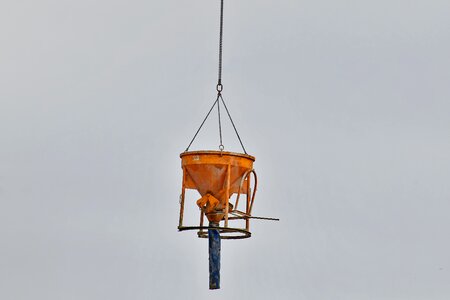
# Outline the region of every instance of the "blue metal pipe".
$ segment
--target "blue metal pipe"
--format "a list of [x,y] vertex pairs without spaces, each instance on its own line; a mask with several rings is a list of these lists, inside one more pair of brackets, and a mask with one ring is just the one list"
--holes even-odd
[[[221,241],[220,234],[219,230],[215,229],[208,229],[209,249],[209,289],[220,289],[220,263]],[[218,226],[218,224],[210,223],[210,226]]]

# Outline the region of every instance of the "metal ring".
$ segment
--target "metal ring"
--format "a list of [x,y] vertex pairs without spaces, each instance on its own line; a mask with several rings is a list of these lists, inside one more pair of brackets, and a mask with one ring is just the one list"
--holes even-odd
[[223,151],[224,150],[224,146],[225,145],[221,144],[219,146],[220,151]]
[[217,84],[216,89],[219,93],[223,90],[223,85],[221,84]]
[[[180,231],[191,230],[201,230],[197,232],[197,234],[199,238],[207,238],[208,236],[208,232],[202,230],[214,229],[218,230],[221,234],[221,239],[241,239],[250,238],[252,233],[244,229],[238,228],[207,226],[178,226],[178,230]],[[227,233],[233,235],[226,235]]]

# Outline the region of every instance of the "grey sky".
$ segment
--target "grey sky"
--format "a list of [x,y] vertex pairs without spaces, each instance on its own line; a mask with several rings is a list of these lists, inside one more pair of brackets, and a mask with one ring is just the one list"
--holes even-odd
[[[93,1],[3,0],[0,4],[0,299],[111,299],[287,299],[327,300],[410,299],[444,300],[450,298],[450,54],[450,1],[421,1],[225,1],[223,93],[248,152],[255,156],[260,183],[254,210],[255,215],[281,217],[281,222],[253,221],[251,240],[222,242],[222,290],[208,291],[207,243],[190,232],[176,232],[181,176],[179,153],[184,150],[214,99],[217,73],[218,13],[219,1]],[[217,149],[219,141],[214,116],[208,121],[192,149]],[[225,126],[224,144],[227,150],[240,151],[228,122]]]

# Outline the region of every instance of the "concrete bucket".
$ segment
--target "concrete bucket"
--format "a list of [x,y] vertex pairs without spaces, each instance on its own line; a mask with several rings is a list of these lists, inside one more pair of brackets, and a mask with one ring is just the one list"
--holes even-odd
[[[203,226],[203,220],[206,215],[210,225],[216,226],[223,235],[222,238],[243,238],[250,237],[249,226],[249,219],[256,189],[256,174],[253,169],[254,157],[246,154],[218,151],[193,151],[180,154],[182,163],[183,175],[179,230],[195,229],[199,229],[198,233],[199,237],[207,237],[207,233],[202,230],[211,226]],[[200,210],[200,222],[199,226],[183,226],[183,214],[185,202],[185,189],[193,189],[198,191],[201,197],[196,203]],[[228,220],[245,219],[245,228],[234,228],[228,227]],[[241,194],[246,195],[245,211],[238,210],[239,200]],[[253,173],[254,181],[253,192],[250,186],[250,178]],[[230,203],[230,198],[236,193],[236,200],[234,204]],[[224,221],[224,225],[220,226],[220,221]]]

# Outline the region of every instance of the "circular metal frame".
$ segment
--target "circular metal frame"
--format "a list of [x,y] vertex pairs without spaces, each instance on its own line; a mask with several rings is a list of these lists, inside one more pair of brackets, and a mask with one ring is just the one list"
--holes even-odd
[[[205,226],[178,226],[178,230],[180,231],[195,230],[201,230],[197,232],[197,234],[199,238],[208,238],[208,232],[206,231],[201,231],[211,229],[219,230],[221,238],[222,239],[241,239],[250,238],[252,233],[244,229],[238,228],[225,227]],[[232,234],[230,235],[225,235],[227,234]]]

